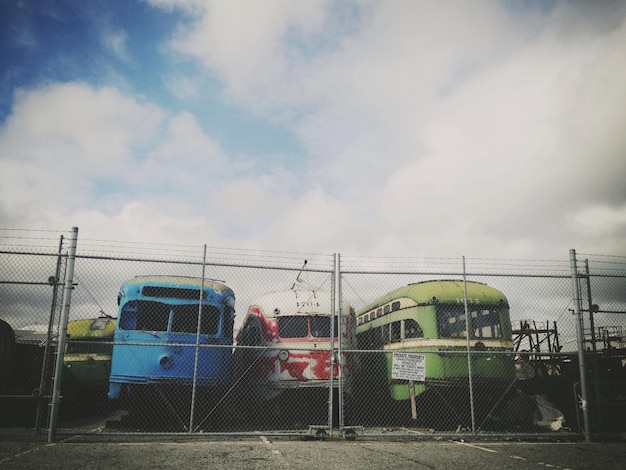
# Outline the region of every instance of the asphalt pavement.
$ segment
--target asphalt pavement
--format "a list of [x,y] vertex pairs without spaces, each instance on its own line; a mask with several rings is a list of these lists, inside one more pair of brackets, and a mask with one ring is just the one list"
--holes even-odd
[[87,434],[59,434],[56,441],[49,444],[46,434],[35,435],[32,429],[2,429],[0,433],[0,469],[77,469],[82,470],[119,468],[128,469],[159,469],[208,468],[212,470],[229,469],[379,469],[392,468],[415,469],[544,469],[599,470],[622,469],[626,460],[626,442],[599,443],[542,441],[528,442],[514,440],[506,441],[451,439],[436,437],[424,440],[420,437],[403,434],[376,435],[358,434],[355,440],[347,440],[339,435],[320,440],[305,436],[258,435],[238,436],[198,435],[149,435],[137,436],[100,434],[97,430]]

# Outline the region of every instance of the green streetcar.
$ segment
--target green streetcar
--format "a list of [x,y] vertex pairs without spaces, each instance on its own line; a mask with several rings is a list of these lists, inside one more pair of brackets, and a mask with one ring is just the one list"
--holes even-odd
[[116,319],[109,317],[101,317],[94,319],[69,321],[67,329],[68,334],[64,359],[63,385],[69,390],[76,392],[76,389],[97,388],[106,391],[108,384],[111,366],[111,360],[113,344],[113,337]]
[[[483,283],[455,280],[434,280],[407,285],[392,291],[357,312],[357,336],[359,350],[380,351],[385,353],[361,353],[361,388],[368,391],[368,399],[377,401],[386,397],[398,402],[411,399],[409,383],[413,383],[415,396],[426,395],[430,391],[441,397],[443,392],[454,390],[462,393],[456,397],[466,397],[470,382],[469,375],[470,366],[472,389],[483,392],[478,398],[483,399],[486,394],[496,399],[516,380],[513,353],[512,333],[508,301],[502,292]],[[411,381],[393,378],[393,355],[395,351],[415,353],[424,356],[423,380]],[[470,318],[469,340],[467,334],[466,318]]]

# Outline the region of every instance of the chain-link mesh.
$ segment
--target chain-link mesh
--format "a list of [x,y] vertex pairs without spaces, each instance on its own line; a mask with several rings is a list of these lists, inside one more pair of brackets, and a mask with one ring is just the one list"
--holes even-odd
[[8,425],[32,424],[36,426],[45,425],[48,417],[46,404],[52,393],[54,363],[58,337],[62,289],[66,268],[66,259],[62,255],[64,248],[64,235],[47,232],[29,232],[15,231],[5,236],[0,255],[0,291],[1,307],[0,322],[1,366],[0,393],[3,397],[0,401],[0,414],[2,421]]
[[[588,255],[578,255],[579,290],[584,356],[584,364],[587,375],[587,397],[591,432],[599,435],[614,436],[624,432],[624,425],[626,419],[626,278],[624,258],[612,256]],[[581,383],[577,383],[574,390],[578,397],[582,397]],[[583,422],[583,417],[579,415],[579,422]]]
[[[73,426],[84,417],[98,419],[100,432],[211,432],[240,433],[267,432],[324,436],[337,431],[350,438],[360,434],[492,433],[496,434],[566,432],[600,435],[624,431],[626,271],[623,258],[579,255],[560,261],[374,258],[222,249],[192,246],[150,245],[79,239],[72,279],[67,280],[67,238],[46,234],[43,238],[20,233],[0,248],[0,287],[2,347],[0,405],[3,425]],[[62,377],[54,376],[65,281],[73,284]],[[55,382],[62,384],[59,422],[49,423],[48,407]]]

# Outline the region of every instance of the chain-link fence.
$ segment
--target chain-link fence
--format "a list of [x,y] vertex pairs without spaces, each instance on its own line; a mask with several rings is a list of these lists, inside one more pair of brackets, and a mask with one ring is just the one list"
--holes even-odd
[[441,435],[570,435],[600,439],[624,432],[626,406],[625,373],[626,258],[570,253],[559,261],[521,260],[382,258],[144,244],[78,239],[76,230],[67,235],[5,230],[0,252],[1,349],[0,415],[3,425],[34,426],[37,431],[47,429],[52,440],[57,429],[69,428],[78,433],[87,418],[100,433],[276,433],[317,437],[404,436],[419,438]]

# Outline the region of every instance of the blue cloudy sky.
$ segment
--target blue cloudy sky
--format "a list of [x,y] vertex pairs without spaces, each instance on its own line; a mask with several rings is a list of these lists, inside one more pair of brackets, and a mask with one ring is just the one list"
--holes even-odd
[[80,229],[80,238],[192,244],[268,250],[300,250],[370,256],[460,256],[516,258],[566,258],[570,247],[586,253],[626,255],[626,1],[574,1],[262,0],[4,0],[0,6],[0,226],[7,228]]

